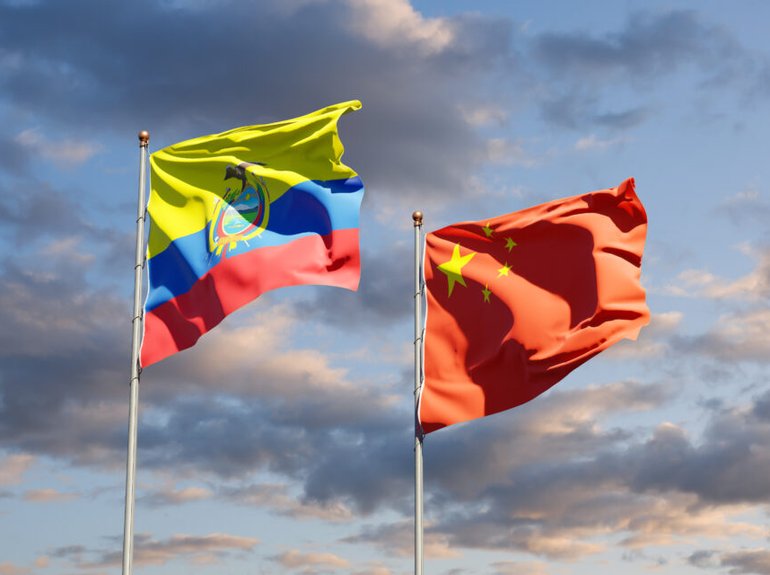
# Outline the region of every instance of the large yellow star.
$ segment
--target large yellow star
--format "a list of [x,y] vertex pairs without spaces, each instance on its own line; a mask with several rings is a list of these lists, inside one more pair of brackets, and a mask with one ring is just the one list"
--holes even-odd
[[452,256],[450,260],[442,264],[438,265],[438,269],[448,277],[448,295],[451,296],[456,282],[459,283],[466,288],[465,280],[462,275],[462,269],[476,254],[476,252],[471,252],[463,256],[460,255],[460,244],[455,244]]

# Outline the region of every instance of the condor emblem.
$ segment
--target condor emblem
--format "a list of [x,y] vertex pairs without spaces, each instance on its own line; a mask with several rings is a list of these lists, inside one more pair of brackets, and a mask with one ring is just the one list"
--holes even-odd
[[222,198],[216,201],[209,227],[209,251],[217,255],[227,255],[238,247],[239,242],[245,242],[248,246],[248,241],[259,236],[265,230],[268,221],[270,200],[267,186],[263,178],[254,174],[249,168],[263,164],[244,162],[226,167],[224,180],[238,180],[233,187],[228,186]]

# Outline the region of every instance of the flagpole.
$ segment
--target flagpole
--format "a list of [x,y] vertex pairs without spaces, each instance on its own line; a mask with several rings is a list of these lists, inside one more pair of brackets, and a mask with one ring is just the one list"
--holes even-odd
[[423,213],[416,210],[412,215],[414,226],[415,265],[415,311],[414,334],[414,350],[415,366],[414,379],[415,423],[415,439],[414,443],[415,463],[415,519],[414,523],[415,569],[415,575],[423,575],[423,462],[422,447],[423,439],[418,419],[419,394],[422,383],[422,336],[421,307],[423,291],[423,277],[421,261],[422,249],[422,229]]
[[131,368],[127,461],[126,470],[126,481],[122,575],[131,575],[132,571],[135,488],[139,387],[140,377],[139,356],[142,328],[142,306],[143,274],[145,253],[144,232],[145,216],[147,156],[149,139],[149,132],[142,131],[138,134],[140,150],[140,164],[135,253],[134,282],[134,298],[132,328]]

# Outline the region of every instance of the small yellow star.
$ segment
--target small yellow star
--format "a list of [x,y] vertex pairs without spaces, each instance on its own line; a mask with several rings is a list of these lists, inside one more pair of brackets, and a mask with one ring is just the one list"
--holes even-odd
[[508,276],[511,268],[507,263],[504,266],[498,269],[498,278],[502,276]]
[[506,237],[506,248],[507,248],[509,252],[511,252],[512,248],[517,246],[518,245],[512,238],[508,237],[507,239]]
[[465,280],[462,275],[462,269],[476,254],[476,252],[471,252],[462,257],[460,254],[460,244],[455,244],[452,256],[450,260],[442,264],[438,265],[438,269],[448,277],[448,295],[451,296],[456,282],[459,283],[466,288]]
[[487,222],[487,223],[482,229],[486,237],[489,238],[491,237],[493,233],[493,229],[489,226],[489,222]]
[[483,301],[487,303],[490,303],[490,294],[492,293],[488,288],[488,284],[486,284],[484,289],[482,291],[483,297]]

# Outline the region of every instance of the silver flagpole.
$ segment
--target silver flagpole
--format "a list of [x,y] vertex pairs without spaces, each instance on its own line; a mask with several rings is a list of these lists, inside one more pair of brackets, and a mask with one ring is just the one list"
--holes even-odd
[[135,257],[134,280],[134,300],[132,326],[131,370],[127,460],[124,525],[123,558],[122,575],[131,575],[132,569],[136,463],[139,385],[140,379],[139,356],[142,328],[142,306],[143,274],[145,253],[144,229],[146,209],[146,179],[149,132],[143,130],[138,134],[140,145],[140,164]]
[[421,307],[423,291],[423,272],[421,263],[422,245],[422,227],[423,213],[416,210],[412,215],[414,223],[415,265],[415,305],[414,342],[415,374],[414,387],[415,411],[415,440],[414,444],[415,458],[415,534],[415,575],[423,575],[423,476],[422,433],[419,427],[417,411],[422,380],[422,336]]

